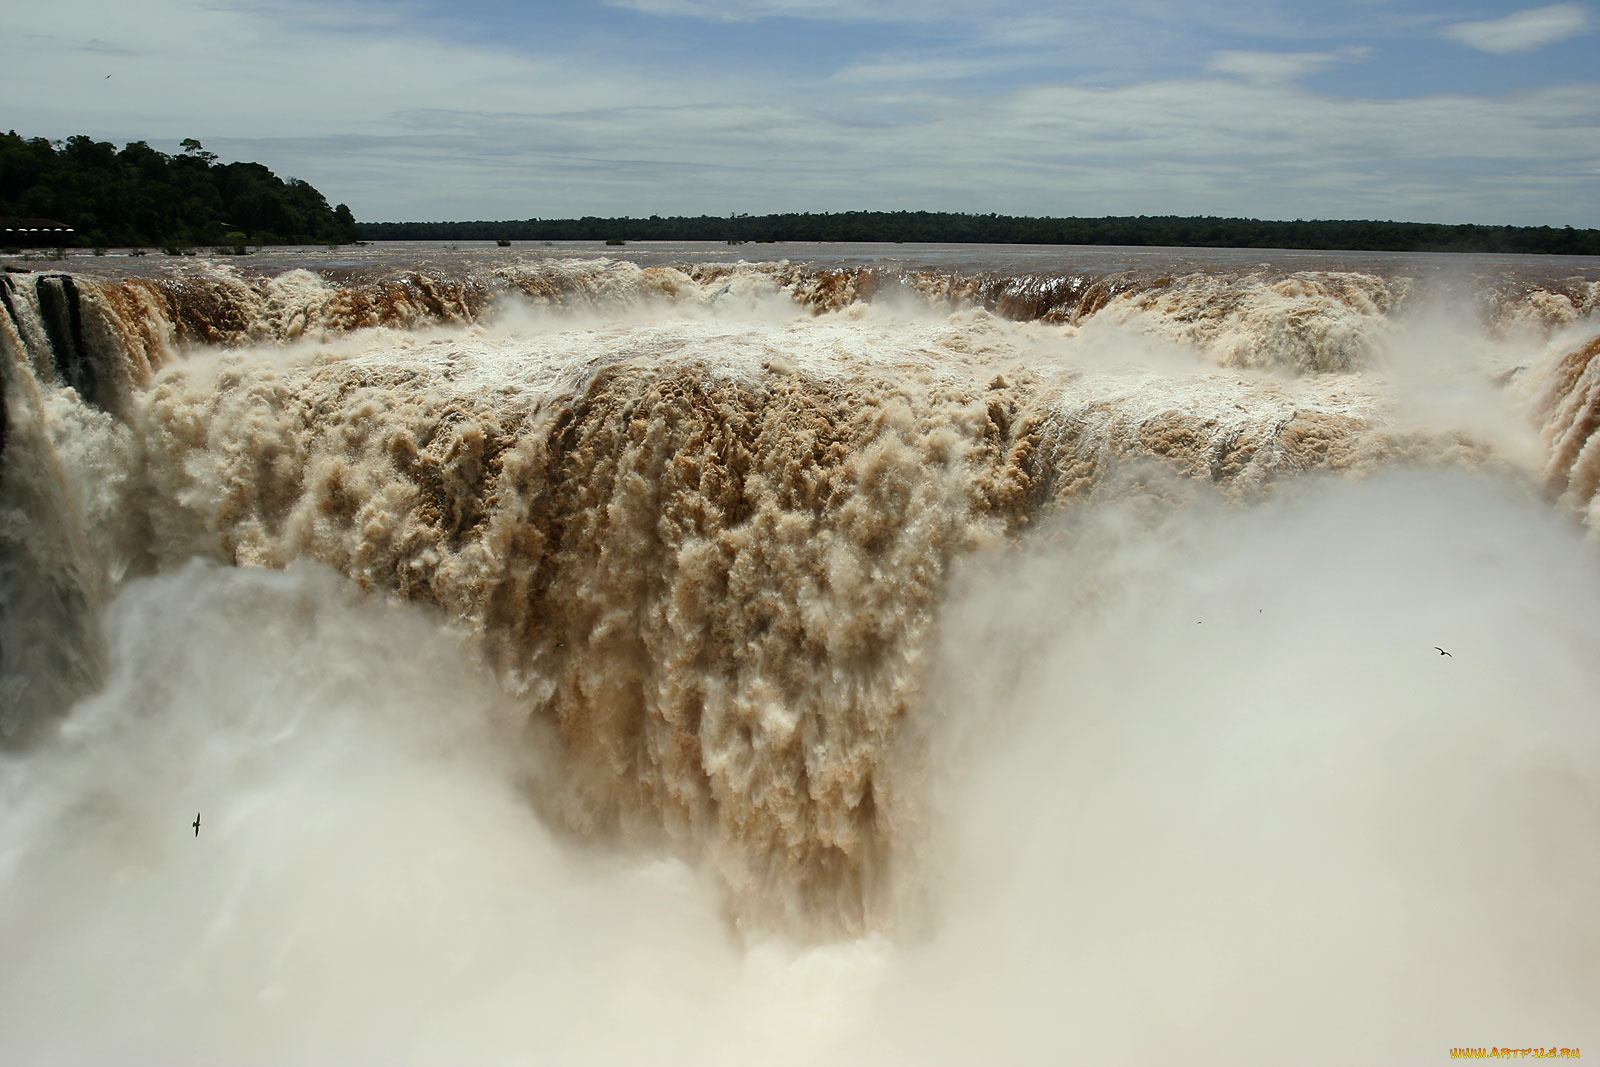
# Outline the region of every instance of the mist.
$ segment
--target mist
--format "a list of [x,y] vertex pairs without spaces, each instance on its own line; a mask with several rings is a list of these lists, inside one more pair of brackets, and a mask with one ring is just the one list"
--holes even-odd
[[[1600,854],[1593,835],[1600,785],[1592,758],[1600,732],[1592,696],[1600,677],[1600,571],[1579,530],[1522,487],[1476,475],[1400,472],[1356,484],[1312,480],[1250,510],[1191,507],[1155,519],[1115,507],[1056,532],[1050,544],[984,575],[948,636],[949,656],[968,657],[950,712],[972,769],[947,812],[937,932],[904,954],[904,980],[888,995],[912,1045],[945,1062],[1424,1062],[1463,1046],[1579,1046],[1595,1034]],[[908,1021],[922,1012],[961,1024],[920,1030]]]
[[926,807],[908,842],[901,921],[868,936],[807,943],[729,926],[714,882],[665,851],[583,842],[539,815],[557,751],[525,723],[464,636],[440,614],[353,591],[341,576],[305,563],[275,573],[195,564],[123,587],[105,615],[108,681],[35,750],[0,756],[0,1004],[11,1062],[314,1063],[1152,1062],[1241,1063],[1422,1060],[1464,1045],[1593,1045],[1600,973],[1597,723],[1592,696],[1600,683],[1600,566],[1578,527],[1525,488],[1480,474],[1402,471],[1355,483],[1308,477],[1247,508],[1199,492],[1177,503],[1073,509],[1011,548],[976,554],[957,574],[939,616],[924,708],[901,770]]

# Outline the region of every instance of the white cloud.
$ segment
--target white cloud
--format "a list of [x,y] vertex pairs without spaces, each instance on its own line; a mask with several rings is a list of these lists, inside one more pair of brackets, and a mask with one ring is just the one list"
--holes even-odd
[[[1001,57],[958,57],[932,55],[928,56],[888,56],[851,65],[835,73],[833,80],[841,82],[880,83],[915,83],[958,80],[967,78],[991,76],[1001,71],[1015,73],[1019,64],[1015,56],[1008,60]],[[1038,59],[1034,58],[1029,65],[1037,65]]]
[[507,110],[619,106],[647,95],[646,87],[629,69],[590,70],[581,57],[531,55],[440,38],[349,0],[331,0],[313,7],[287,2],[263,8],[218,5],[201,0],[147,0],[136,8],[105,0],[73,5],[35,5],[8,14],[8,33],[0,38],[0,67],[22,83],[52,86],[50,92],[30,93],[27,105],[11,108],[9,120],[22,132],[54,136],[83,131],[95,136],[157,139],[334,135],[359,130],[369,134],[399,132],[395,116],[408,109]]
[[1331,52],[1309,52],[1277,53],[1250,51],[1222,51],[1214,53],[1207,67],[1208,72],[1236,76],[1259,82],[1287,82],[1318,71],[1334,64],[1364,59],[1370,54],[1370,49],[1353,47]]
[[1525,10],[1500,19],[1459,23],[1444,27],[1444,34],[1470,47],[1487,52],[1501,54],[1532,50],[1569,39],[1590,32],[1591,20],[1586,7],[1575,3],[1566,3]]
[[[362,154],[382,161],[372,179],[392,185],[397,172],[410,176],[407,189],[387,189],[385,217],[489,217],[914,208],[1042,214],[1201,214],[1594,224],[1571,214],[1590,178],[1582,168],[1600,131],[1600,96],[1591,84],[1504,98],[1443,96],[1391,101],[1345,101],[1279,84],[1190,78],[1107,90],[1051,85],[981,102],[951,96],[861,101],[902,108],[899,121],[863,122],[858,111],[834,118],[809,103],[634,107],[553,114],[427,115],[407,138],[375,141]],[[1506,184],[1525,194],[1508,202]]]
[[1038,44],[1041,34],[1056,40],[1075,32],[1091,32],[1110,21],[1138,22],[1150,27],[1229,25],[1257,30],[1274,18],[1275,0],[1077,0],[1074,4],[1011,7],[1000,11],[965,0],[706,0],[600,0],[604,5],[659,16],[730,22],[783,18],[851,22],[930,23],[959,26],[966,32],[986,40]]
[[[1385,100],[1345,99],[1302,89],[1294,79],[1364,55],[1357,49],[1213,53],[1208,77],[1178,78],[1169,52],[1159,78],[1130,67],[1105,90],[1077,84],[1089,60],[1118,47],[1080,21],[1074,45],[995,46],[903,44],[875,56],[841,57],[835,78],[712,61],[651,67],[647,57],[454,41],[424,19],[379,17],[353,0],[329,0],[313,9],[279,0],[269,14],[197,0],[148,0],[136,10],[109,0],[84,0],[76,7],[40,4],[17,9],[0,39],[0,64],[17,83],[51,87],[13,100],[6,122],[26,136],[146,139],[169,151],[189,135],[227,159],[252,159],[311,183],[367,220],[917,208],[1029,214],[1183,213],[1600,224],[1591,168],[1600,133],[1600,91],[1589,76],[1568,86],[1500,96],[1425,96]],[[750,0],[739,11],[790,6],[785,0]],[[688,6],[698,0],[634,0]]]
[[853,3],[848,0],[601,0],[607,5],[659,16],[696,18],[713,21],[732,22],[778,17],[855,21],[922,21],[943,17],[936,4],[907,2]]

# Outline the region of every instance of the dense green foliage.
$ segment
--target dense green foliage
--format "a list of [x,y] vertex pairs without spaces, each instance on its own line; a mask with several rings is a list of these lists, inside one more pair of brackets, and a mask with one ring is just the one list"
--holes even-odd
[[1263,221],[1246,219],[1161,216],[1089,218],[1041,218],[920,212],[848,212],[719,217],[594,218],[497,222],[365,223],[357,227],[362,238],[384,240],[603,240],[824,241],[1055,244],[1571,254],[1600,255],[1600,231],[1567,228],[1429,224],[1361,221]]
[[117,245],[347,243],[356,240],[356,222],[345,204],[331,210],[321,193],[304,181],[280,178],[259,163],[221,163],[196,140],[184,140],[182,155],[166,155],[140,140],[121,149],[79,134],[59,143],[40,138],[24,139],[14,131],[0,136],[0,216],[52,219],[75,227],[78,244],[101,246]]

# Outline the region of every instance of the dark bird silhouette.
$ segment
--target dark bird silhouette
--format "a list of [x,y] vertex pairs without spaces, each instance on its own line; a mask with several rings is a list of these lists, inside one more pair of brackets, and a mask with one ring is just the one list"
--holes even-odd
[[197,838],[201,823],[200,813],[198,811],[196,817],[192,825],[194,829],[195,838],[196,836]]
[[1452,654],[1444,650],[1438,646],[1434,646],[1441,656],[1444,656],[1453,658]]

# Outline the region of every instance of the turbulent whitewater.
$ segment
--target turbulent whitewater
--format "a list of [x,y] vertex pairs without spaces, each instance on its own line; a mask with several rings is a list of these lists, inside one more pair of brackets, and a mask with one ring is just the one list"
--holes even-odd
[[[29,1058],[129,1047],[187,1062],[257,1040],[267,1063],[331,1048],[466,1061],[541,1048],[567,1062],[629,1055],[628,1031],[661,1056],[1015,1060],[1052,1056],[1296,1059],[1354,1013],[1387,1051],[1516,1041],[1574,1046],[1597,993],[1600,796],[1593,695],[1600,678],[1600,269],[1581,260],[1324,262],[1062,261],[1017,272],[978,263],[630,261],[574,251],[482,252],[423,267],[394,258],[251,272],[202,262],[0,276],[5,448],[0,458],[0,732],[5,739],[1,927],[40,975],[81,988],[98,950],[128,933],[41,933],[26,914],[176,924],[147,910],[180,868],[209,932],[180,958],[149,961],[219,1018],[191,1042],[112,1009],[116,983],[84,993],[103,1025],[74,1030],[16,965],[0,963],[0,1010],[34,1017],[16,1049]],[[349,1036],[310,994],[329,959],[373,993],[343,1011],[445,996],[436,1028],[408,1021],[387,1041],[299,1045],[306,1022]],[[1354,936],[1413,984],[1478,968],[1529,974],[1527,999],[1452,984],[1403,1012],[1361,1001]],[[561,942],[575,1016],[598,1018],[619,972],[655,1007],[592,1029],[552,1015],[522,1033],[511,1001],[548,995],[538,956]],[[379,879],[406,902],[319,928],[301,880],[321,869],[339,886]],[[492,988],[508,1016],[408,982],[445,958],[474,1002]],[[1442,844],[1524,862],[1525,882],[1445,860]],[[724,1043],[695,1052],[662,1035],[691,1015]],[[320,797],[343,829],[291,835]],[[198,847],[233,849],[221,872],[195,868]],[[1486,1015],[1521,1032],[1481,1037],[1461,1029]],[[200,838],[180,840],[195,807],[208,809]],[[1036,940],[1049,959],[1012,967]]]

